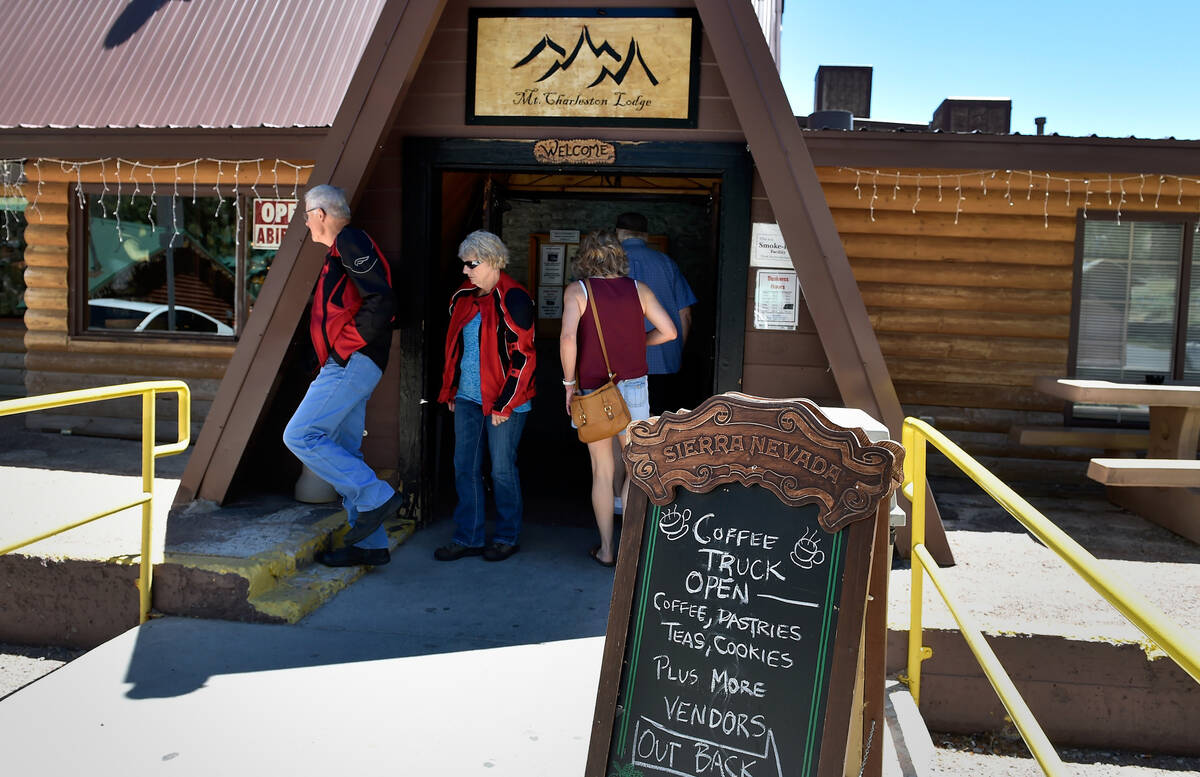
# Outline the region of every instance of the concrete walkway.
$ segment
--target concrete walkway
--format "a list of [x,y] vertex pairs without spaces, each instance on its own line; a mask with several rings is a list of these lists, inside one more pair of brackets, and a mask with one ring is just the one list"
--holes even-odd
[[[270,773],[335,774],[351,770],[400,775],[581,775],[585,766],[613,575],[585,555],[593,537],[590,530],[530,525],[519,554],[500,564],[473,558],[439,564],[431,555],[451,528],[444,522],[415,535],[394,554],[392,564],[375,569],[296,626],[268,625],[176,618],[160,619],[110,641],[0,702],[5,774],[73,775],[99,766],[129,774],[201,775]],[[890,737],[886,738],[888,774],[902,774]]]
[[530,527],[522,553],[499,565],[473,558],[442,565],[430,558],[442,529],[435,526],[401,547],[390,566],[377,568],[296,627],[173,618],[160,620],[114,639],[0,703],[0,731],[4,731],[6,774],[67,775],[100,765],[135,774],[248,774],[257,772],[311,774],[357,769],[388,774],[566,775],[583,773],[613,574],[585,557],[589,532]]

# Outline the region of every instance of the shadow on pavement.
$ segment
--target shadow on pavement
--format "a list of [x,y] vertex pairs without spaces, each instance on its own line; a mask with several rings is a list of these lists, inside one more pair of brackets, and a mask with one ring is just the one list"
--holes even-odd
[[296,626],[249,624],[209,620],[161,619],[138,630],[125,678],[128,699],[180,696],[204,687],[212,676],[327,665],[335,678],[338,665],[602,636],[605,632],[614,570],[598,566],[586,553],[594,542],[595,530],[527,523],[523,533],[521,551],[504,562],[490,563],[473,556],[453,562],[437,562],[431,557],[434,548],[448,541],[453,525],[444,520],[420,531],[393,553],[391,564],[373,569]]

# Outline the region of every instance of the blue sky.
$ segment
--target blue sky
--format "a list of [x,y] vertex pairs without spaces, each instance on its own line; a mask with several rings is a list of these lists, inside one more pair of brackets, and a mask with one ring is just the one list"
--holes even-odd
[[818,65],[873,65],[871,118],[927,123],[943,99],[952,96],[1008,97],[1012,100],[1012,132],[1035,134],[1034,116],[1047,116],[1046,132],[1075,136],[1126,137],[1200,139],[1200,60],[1197,33],[1200,29],[1200,3],[1195,0],[1144,0],[1132,3],[1011,0],[1007,2],[862,0],[852,3],[787,0],[783,17],[781,75],[795,114],[806,115],[812,111],[814,79]]

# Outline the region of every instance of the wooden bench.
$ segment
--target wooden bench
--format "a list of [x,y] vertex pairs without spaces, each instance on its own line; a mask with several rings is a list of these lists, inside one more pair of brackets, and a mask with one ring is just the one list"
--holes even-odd
[[1147,431],[1109,428],[1050,426],[1013,426],[1010,431],[1010,440],[1022,445],[1092,448],[1107,451],[1145,451],[1149,444],[1149,435]]
[[1200,460],[1104,458],[1092,458],[1088,470],[1088,477],[1107,486],[1126,487],[1181,487],[1200,488]]

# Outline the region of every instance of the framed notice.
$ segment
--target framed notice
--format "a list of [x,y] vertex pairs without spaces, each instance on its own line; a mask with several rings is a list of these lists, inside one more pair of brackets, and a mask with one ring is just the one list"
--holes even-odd
[[764,267],[788,269],[793,269],[792,260],[783,239],[781,229],[777,223],[767,223],[755,222],[752,226],[752,238],[750,265],[754,267]]
[[872,444],[863,430],[837,426],[808,400],[766,400],[733,392],[709,398],[697,408],[631,424],[623,454],[632,484],[623,528],[587,766],[586,777],[625,775],[841,777],[856,708],[854,686],[877,522],[886,521],[889,496],[902,480],[903,447],[888,439]]
[[538,286],[554,285],[563,286],[565,274],[565,246],[560,243],[549,243],[540,245],[539,270]]
[[699,14],[690,8],[643,9],[639,8],[569,10],[563,9],[469,9],[466,120],[468,124],[505,124],[697,127],[700,38]]
[[538,319],[561,319],[563,308],[563,288],[559,286],[543,286],[538,288]]
[[754,328],[762,330],[796,330],[798,323],[799,288],[796,271],[792,270],[774,270],[758,269],[756,275],[754,313]]

